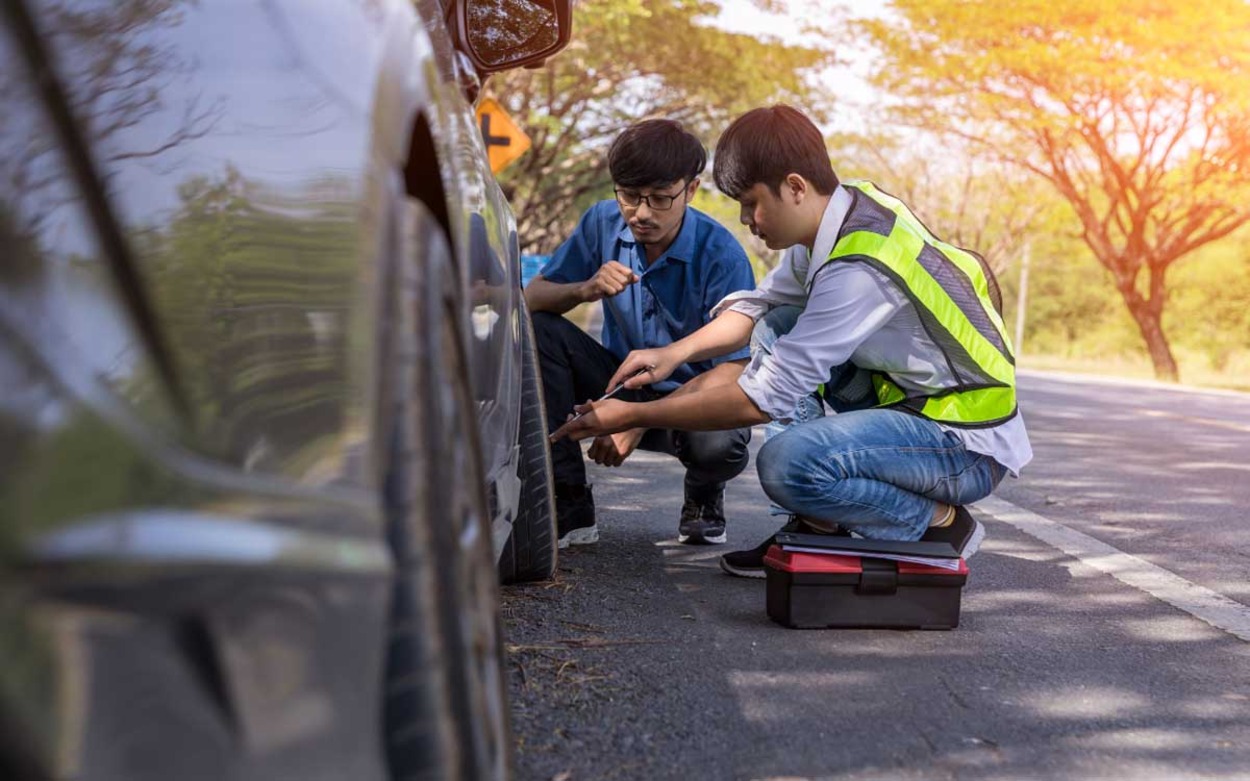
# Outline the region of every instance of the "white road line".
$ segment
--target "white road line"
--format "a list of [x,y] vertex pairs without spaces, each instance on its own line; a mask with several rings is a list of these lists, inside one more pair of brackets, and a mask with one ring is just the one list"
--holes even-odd
[[975,508],[987,512],[996,519],[1007,523],[1075,558],[1087,565],[1112,576],[1125,584],[1142,591],[1244,641],[1250,642],[1250,608],[1217,592],[1189,581],[1152,563],[1121,551],[1095,538],[998,498],[992,496],[976,503]]

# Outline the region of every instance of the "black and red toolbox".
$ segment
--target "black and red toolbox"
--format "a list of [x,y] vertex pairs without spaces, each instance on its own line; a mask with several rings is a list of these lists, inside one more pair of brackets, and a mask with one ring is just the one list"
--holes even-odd
[[[962,591],[968,575],[967,563],[946,543],[885,543],[858,539],[782,533],[767,553],[764,562],[767,581],[767,613],[771,619],[790,628],[887,628],[952,629],[958,626]],[[946,560],[955,568],[873,557],[873,553]],[[812,551],[833,548],[837,553]]]

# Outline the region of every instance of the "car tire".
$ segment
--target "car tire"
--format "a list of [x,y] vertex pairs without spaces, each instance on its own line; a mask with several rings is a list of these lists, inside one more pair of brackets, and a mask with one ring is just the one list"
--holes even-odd
[[393,310],[387,320],[392,355],[390,464],[386,486],[391,541],[397,565],[383,708],[388,765],[394,778],[505,779],[511,774],[511,741],[497,583],[491,547],[475,406],[471,395],[463,335],[467,323],[451,249],[442,227],[421,202],[404,198],[399,219],[398,261],[390,286]]
[[522,391],[519,433],[521,489],[517,514],[499,560],[499,570],[502,582],[510,583],[550,580],[555,572],[558,554],[551,458],[548,440],[548,425],[544,405],[541,375],[532,323],[523,302],[520,309],[522,365]]

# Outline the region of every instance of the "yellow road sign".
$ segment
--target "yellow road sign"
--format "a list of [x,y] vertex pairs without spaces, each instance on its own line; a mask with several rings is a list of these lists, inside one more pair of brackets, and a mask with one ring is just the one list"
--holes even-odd
[[487,151],[492,172],[497,173],[507,166],[531,147],[531,140],[513,121],[500,105],[492,98],[483,98],[477,108],[478,123]]

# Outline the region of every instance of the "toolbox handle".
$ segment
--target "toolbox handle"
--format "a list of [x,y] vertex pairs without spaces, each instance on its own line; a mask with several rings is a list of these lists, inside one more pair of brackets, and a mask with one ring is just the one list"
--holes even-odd
[[860,580],[855,589],[856,593],[866,595],[891,595],[896,593],[898,584],[898,571],[896,561],[864,557],[861,561],[862,572]]

